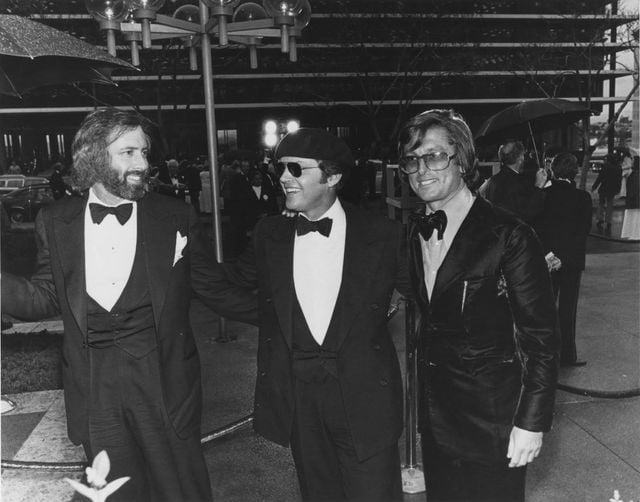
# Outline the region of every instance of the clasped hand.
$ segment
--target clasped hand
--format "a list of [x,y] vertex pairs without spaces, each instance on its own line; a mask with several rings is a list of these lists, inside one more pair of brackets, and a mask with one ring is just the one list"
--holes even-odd
[[543,432],[532,432],[514,426],[511,432],[509,442],[507,456],[510,459],[509,468],[522,467],[532,462],[539,454],[542,446],[543,436]]

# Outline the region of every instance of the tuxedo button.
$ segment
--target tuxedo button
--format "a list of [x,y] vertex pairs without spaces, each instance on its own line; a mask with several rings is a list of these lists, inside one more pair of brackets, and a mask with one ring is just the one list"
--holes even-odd
[[262,371],[260,374],[261,377],[263,377],[267,376],[267,372],[266,371]]
[[381,349],[381,346],[378,344],[373,344],[372,346],[373,350],[378,351],[382,350]]
[[272,298],[266,298],[265,301],[266,303],[270,303],[272,302]]
[[376,303],[374,303],[370,305],[370,309],[372,310],[376,310],[379,309],[379,305]]
[[266,337],[266,342],[270,343],[272,340],[269,336],[267,339]]
[[388,384],[388,380],[384,378],[381,378],[379,381],[380,385],[383,386],[387,386]]

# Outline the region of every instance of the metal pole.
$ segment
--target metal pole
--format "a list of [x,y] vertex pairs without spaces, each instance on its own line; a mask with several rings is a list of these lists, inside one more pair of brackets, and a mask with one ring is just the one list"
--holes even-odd
[[[217,142],[217,133],[215,121],[213,77],[211,51],[211,44],[209,35],[206,31],[206,25],[209,18],[209,11],[204,1],[200,0],[199,4],[200,14],[200,21],[202,36],[201,44],[202,60],[202,72],[204,88],[207,139],[209,162],[211,194],[212,200],[212,220],[216,259],[218,263],[222,263],[223,257],[219,190]],[[225,336],[225,326],[224,319],[220,317],[219,325],[221,338]]]
[[415,468],[417,464],[416,457],[416,413],[417,409],[416,404],[416,353],[414,340],[415,336],[415,324],[414,303],[410,300],[406,300],[405,305],[406,348],[406,454],[406,467]]
[[417,364],[416,360],[417,350],[415,327],[415,303],[407,298],[405,302],[405,334],[406,338],[405,347],[406,368],[405,383],[405,408],[406,412],[405,427],[406,450],[405,455],[406,462],[402,467],[403,492],[408,493],[419,493],[425,491],[425,480],[421,465],[417,461],[417,430],[416,426],[417,420]]

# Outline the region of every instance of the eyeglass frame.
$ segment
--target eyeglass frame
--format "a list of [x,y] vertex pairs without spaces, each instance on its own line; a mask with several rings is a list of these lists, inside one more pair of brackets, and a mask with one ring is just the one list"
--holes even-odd
[[303,166],[297,162],[285,162],[277,161],[274,166],[276,174],[279,178],[283,175],[285,170],[288,170],[291,175],[295,178],[299,178],[304,170],[319,168],[321,168],[320,165],[316,166]]
[[[398,162],[398,167],[403,173],[408,175],[416,173],[420,170],[420,160],[425,166],[425,167],[431,171],[436,172],[445,170],[450,167],[450,163],[452,159],[456,157],[458,153],[449,154],[444,151],[437,151],[435,152],[429,152],[423,155],[419,156],[415,156],[401,157]],[[447,162],[445,166],[438,169],[434,169],[430,167],[428,162],[426,158],[430,156],[432,157],[437,154],[443,154],[447,156]],[[416,166],[414,170],[409,171],[402,165],[406,162],[412,160],[416,162]]]

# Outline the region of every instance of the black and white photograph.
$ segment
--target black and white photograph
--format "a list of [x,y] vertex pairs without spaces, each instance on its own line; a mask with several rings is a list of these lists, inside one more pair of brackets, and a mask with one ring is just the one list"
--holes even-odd
[[633,0],[4,0],[0,1],[0,414],[1,500],[11,502],[632,502],[640,497],[640,4]]

